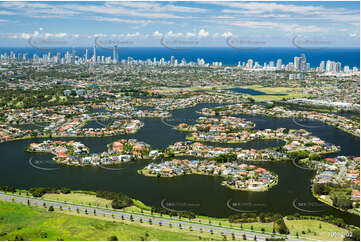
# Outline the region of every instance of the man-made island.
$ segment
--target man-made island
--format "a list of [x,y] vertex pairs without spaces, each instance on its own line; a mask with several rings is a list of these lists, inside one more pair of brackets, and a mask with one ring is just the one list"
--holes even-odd
[[190,174],[214,176],[222,177],[225,180],[221,183],[231,189],[245,191],[266,191],[278,183],[278,176],[271,172],[263,168],[257,167],[253,165],[242,164],[231,162],[220,163],[214,160],[183,160],[173,159],[173,160],[160,163],[151,163],[137,172],[143,175],[154,177],[172,177]]

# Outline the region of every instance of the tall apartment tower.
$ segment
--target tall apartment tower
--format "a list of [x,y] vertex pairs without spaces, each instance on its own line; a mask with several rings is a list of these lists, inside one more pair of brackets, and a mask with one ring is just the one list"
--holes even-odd
[[113,63],[116,63],[114,64],[118,63],[118,53],[116,44],[113,48]]
[[96,63],[97,59],[96,52],[96,47],[94,44],[93,51],[93,63]]

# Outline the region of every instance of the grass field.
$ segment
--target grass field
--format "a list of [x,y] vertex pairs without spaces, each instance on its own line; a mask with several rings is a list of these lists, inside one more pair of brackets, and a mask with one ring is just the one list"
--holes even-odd
[[[278,101],[283,99],[283,98],[287,99],[296,98],[308,97],[302,92],[302,88],[279,87],[264,87],[260,85],[253,85],[249,86],[242,86],[239,88],[244,88],[253,89],[257,91],[263,92],[269,95],[247,95],[252,98],[257,102],[266,101]],[[275,95],[271,95],[273,94],[287,94],[285,95],[281,96]]]
[[[343,229],[331,224],[325,222],[313,220],[286,220],[286,223],[291,232],[291,235],[296,236],[297,233],[301,237],[305,237],[320,240],[338,240],[342,239],[342,235],[346,234],[347,230]],[[62,202],[69,202],[101,207],[111,207],[111,201],[96,197],[93,192],[81,191],[73,191],[68,194],[47,194],[43,196],[43,198]],[[192,220],[192,222],[197,222],[205,224],[210,224],[218,226],[224,226],[238,228],[242,228],[243,230],[254,231],[260,231],[264,230],[266,232],[272,233],[273,229],[273,223],[262,223],[258,222],[237,224],[229,222],[227,218],[217,218],[202,216],[197,216],[197,218]],[[126,208],[125,210],[146,214],[150,214],[149,207],[141,202],[136,200],[133,200],[136,205]],[[198,232],[192,232],[198,241],[198,237],[203,235]],[[147,226],[151,228],[155,228],[146,223],[136,225],[142,227]],[[177,232],[181,233],[183,231],[176,231],[178,228],[172,228],[171,232]],[[41,210],[39,211],[44,214],[49,213],[48,212]],[[109,219],[98,216],[95,218],[99,218],[109,220]],[[164,218],[171,218],[167,215],[163,215]],[[88,219],[92,215],[84,215]],[[0,210],[0,217],[3,217]],[[162,226],[162,230],[167,229]],[[27,208],[26,206],[18,205],[17,206],[21,206]],[[74,215],[81,216],[78,213]],[[135,226],[134,223],[129,225]],[[1,236],[0,240],[4,240]],[[10,205],[15,206],[15,203]],[[3,232],[0,226],[0,231]],[[35,217],[34,220],[38,220]],[[205,232],[203,236],[206,236]]]
[[287,226],[291,232],[291,235],[296,235],[297,232],[300,236],[304,236],[310,238],[320,240],[343,240],[343,237],[347,234],[347,230],[340,228],[335,225],[314,220],[286,220],[285,222]]
[[[144,222],[142,225],[134,223],[114,222],[110,219],[99,216],[89,215],[78,216],[56,212],[47,212],[44,208],[28,207],[24,205],[6,202],[0,202],[0,240],[17,240],[15,239],[33,240],[108,240],[110,236],[115,236],[120,240],[169,240],[173,241],[178,240],[208,240],[211,235],[209,233],[189,232],[185,233],[177,228],[168,228],[164,226],[160,228],[159,225],[150,225]],[[220,240],[221,236],[212,235],[212,239]]]
[[[102,198],[96,197],[95,193],[89,192],[81,193],[81,191],[74,191],[68,194],[57,193],[50,194],[52,193],[45,194],[42,198],[49,200],[59,201],[60,202],[67,202],[80,204],[89,206],[93,206],[107,208],[111,208],[111,200],[104,199]],[[146,213],[146,211],[151,209],[152,208],[144,204],[140,201],[133,199],[132,200],[134,205],[126,208],[124,210],[139,212],[144,211],[142,212]]]
[[[212,89],[222,89],[241,88],[245,88],[252,89],[269,94],[267,95],[254,95],[242,94],[246,97],[252,97],[256,102],[269,101],[278,101],[284,99],[299,98],[306,97],[309,95],[305,95],[302,91],[302,88],[282,87],[264,87],[260,85],[238,86],[227,85],[222,87],[216,86],[199,87],[187,88],[163,88],[162,91],[166,93],[175,93],[181,91],[212,91]],[[287,94],[283,96],[275,95],[271,94]]]
[[103,207],[111,207],[111,202],[112,201],[101,198],[99,198],[94,195],[79,193],[61,194],[63,193],[55,194],[51,194],[50,193],[43,195],[44,200],[45,199],[52,200],[63,202],[69,202],[81,204],[86,205],[96,206]]

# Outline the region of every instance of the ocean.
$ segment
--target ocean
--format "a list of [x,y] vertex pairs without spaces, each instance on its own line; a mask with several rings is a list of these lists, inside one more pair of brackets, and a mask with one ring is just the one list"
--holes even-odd
[[[196,62],[198,58],[203,58],[206,63],[221,62],[225,65],[236,65],[240,62],[247,62],[248,59],[252,59],[262,65],[266,62],[274,61],[275,65],[278,58],[282,59],[283,65],[293,61],[294,56],[300,56],[303,52],[312,67],[318,67],[321,61],[331,60],[332,61],[341,62],[343,66],[347,65],[351,68],[355,66],[360,69],[360,48],[328,48],[308,50],[298,48],[282,47],[273,47],[241,50],[229,47],[201,47],[179,50],[171,49],[164,47],[119,47],[118,52],[119,60],[126,59],[131,56],[134,60],[158,59],[163,58],[168,62],[173,55],[180,62],[184,57],[188,63],[191,61]],[[0,54],[8,53],[12,50],[15,54],[20,53],[28,53],[28,57],[32,58],[34,52],[40,56],[49,52],[53,55],[60,51],[62,58],[67,50],[71,54],[72,48],[59,48],[48,50],[43,50],[29,47],[21,48],[17,47],[11,48],[3,46],[0,50]],[[84,57],[86,48],[88,49],[90,58],[93,54],[93,47],[75,47],[76,56]],[[113,51],[110,49],[104,49],[98,46],[97,51],[97,56],[113,56]]]

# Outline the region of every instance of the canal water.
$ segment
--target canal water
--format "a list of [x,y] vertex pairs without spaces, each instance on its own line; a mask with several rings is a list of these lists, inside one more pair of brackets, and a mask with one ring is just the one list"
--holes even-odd
[[[343,213],[331,207],[319,203],[312,197],[310,179],[314,176],[314,171],[299,168],[290,162],[278,162],[272,163],[260,162],[256,164],[278,174],[280,183],[266,192],[251,192],[233,191],[221,185],[222,178],[198,175],[189,175],[164,179],[146,177],[138,174],[137,170],[142,168],[151,161],[142,161],[132,162],[122,165],[119,170],[109,170],[98,167],[64,167],[53,163],[51,154],[32,154],[25,152],[25,147],[33,142],[38,142],[45,140],[44,139],[22,140],[0,144],[1,163],[0,176],[0,184],[11,184],[21,188],[28,188],[36,186],[69,187],[73,189],[92,190],[106,190],[124,193],[149,205],[158,206],[165,202],[175,205],[170,209],[191,210],[203,215],[225,217],[238,212],[276,212],[284,215],[298,213],[306,215],[332,215],[343,218],[346,222],[359,226],[359,216]],[[175,142],[185,140],[187,133],[178,132],[172,129],[172,126],[182,122],[193,123],[200,115],[195,112],[204,107],[213,107],[218,105],[212,104],[201,104],[191,108],[173,111],[173,117],[165,120],[147,118],[142,121],[146,124],[135,134],[115,137],[93,138],[65,138],[61,140],[79,140],[89,147],[91,153],[98,153],[106,150],[108,144],[120,138],[135,138],[148,143],[154,148],[164,148]],[[360,142],[359,138],[348,134],[331,126],[315,121],[295,120],[287,118],[277,118],[255,115],[238,115],[256,123],[256,129],[275,129],[281,127],[296,129],[304,128],[322,139],[341,147],[341,151],[328,156],[347,155],[359,156],[359,150]],[[239,147],[260,149],[282,145],[282,141],[269,140],[267,141],[255,141],[238,145]],[[233,143],[230,147],[237,147]],[[39,168],[50,168],[44,170]]]

